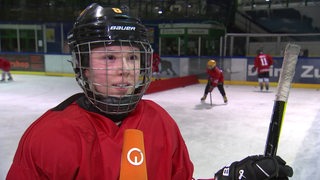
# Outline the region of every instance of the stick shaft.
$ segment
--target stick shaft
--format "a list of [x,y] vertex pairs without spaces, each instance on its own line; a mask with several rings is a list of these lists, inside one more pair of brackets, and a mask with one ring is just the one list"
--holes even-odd
[[265,151],[265,155],[268,156],[275,156],[276,154],[277,149],[281,130],[283,117],[285,109],[286,103],[287,102],[281,101],[275,101],[274,106],[273,112],[271,120],[269,127],[269,131],[266,144]]

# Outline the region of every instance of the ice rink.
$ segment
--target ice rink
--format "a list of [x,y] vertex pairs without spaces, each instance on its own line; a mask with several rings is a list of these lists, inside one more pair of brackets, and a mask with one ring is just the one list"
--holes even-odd
[[[213,106],[210,106],[209,95],[205,103],[201,103],[200,99],[203,94],[205,84],[198,84],[181,88],[145,95],[144,98],[153,100],[164,107],[173,117],[178,124],[185,139],[190,155],[195,167],[194,178],[208,178],[213,176],[216,171],[234,161],[239,160],[249,155],[263,154],[274,102],[276,88],[272,87],[269,93],[260,92],[257,87],[250,86],[226,85],[225,89],[229,100],[229,104],[224,104],[222,98],[217,89],[212,92]],[[0,83],[0,180],[4,179],[10,166],[21,135],[30,124],[47,110],[55,106],[71,95],[81,91],[73,78],[69,77],[38,76],[26,75],[13,75],[15,82]],[[278,153],[282,157],[294,168],[294,175],[293,180],[310,180],[320,179],[320,159],[318,155],[320,151],[320,91],[315,89],[292,88],[290,93],[280,139]]]

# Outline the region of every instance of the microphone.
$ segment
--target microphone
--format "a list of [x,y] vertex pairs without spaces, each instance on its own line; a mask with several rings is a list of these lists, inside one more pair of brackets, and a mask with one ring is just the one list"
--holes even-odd
[[124,131],[124,138],[121,159],[120,176],[120,180],[147,180],[147,174],[146,161],[145,154],[144,141],[143,132],[139,130],[135,129],[128,129]]

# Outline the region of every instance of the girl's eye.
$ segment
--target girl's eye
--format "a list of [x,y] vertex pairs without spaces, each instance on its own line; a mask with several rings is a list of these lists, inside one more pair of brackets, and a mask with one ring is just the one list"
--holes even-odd
[[116,60],[116,57],[112,55],[108,55],[107,57],[106,55],[106,60]]
[[138,56],[136,55],[130,55],[129,58],[131,60],[138,60]]

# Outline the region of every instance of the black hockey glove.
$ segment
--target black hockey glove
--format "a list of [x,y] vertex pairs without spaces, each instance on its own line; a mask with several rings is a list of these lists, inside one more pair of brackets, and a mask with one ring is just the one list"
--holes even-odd
[[255,156],[250,156],[240,161],[235,162],[230,165],[225,167],[218,171],[215,175],[215,180],[286,180],[293,175],[293,170],[290,166],[286,165],[285,166],[286,162],[278,156],[274,157],[268,157],[261,155]]
[[251,71],[253,74],[256,70],[256,68],[254,67],[253,68],[252,66]]

